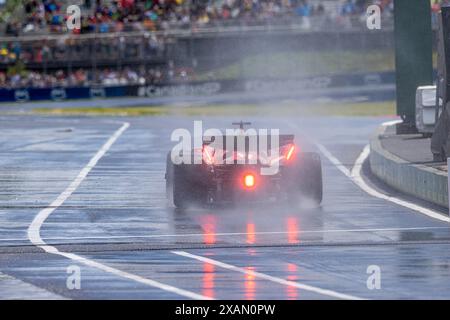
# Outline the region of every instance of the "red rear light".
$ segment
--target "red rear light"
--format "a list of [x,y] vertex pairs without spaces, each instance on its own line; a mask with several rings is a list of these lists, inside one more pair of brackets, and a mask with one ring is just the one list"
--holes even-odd
[[290,160],[292,157],[294,153],[295,149],[295,145],[291,145],[288,150],[288,151],[286,155],[286,160]]
[[255,176],[252,174],[246,174],[244,177],[244,186],[248,188],[253,188],[255,185]]
[[214,163],[214,149],[208,146],[204,146],[203,149],[202,153],[203,155],[203,160],[206,164],[211,165],[215,164]]

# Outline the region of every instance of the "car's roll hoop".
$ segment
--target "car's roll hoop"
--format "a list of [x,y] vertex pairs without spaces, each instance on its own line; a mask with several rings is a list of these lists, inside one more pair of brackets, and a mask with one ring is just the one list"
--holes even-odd
[[235,126],[239,126],[239,129],[244,130],[244,126],[249,126],[253,123],[249,122],[245,122],[241,120],[240,122],[233,122],[232,125]]

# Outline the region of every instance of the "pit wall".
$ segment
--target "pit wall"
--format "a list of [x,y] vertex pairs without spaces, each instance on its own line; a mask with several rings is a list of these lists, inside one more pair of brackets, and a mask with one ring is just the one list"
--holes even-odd
[[386,126],[378,130],[371,140],[370,166],[372,173],[382,181],[391,187],[399,191],[415,197],[443,207],[449,208],[448,195],[448,177],[447,173],[430,167],[418,164],[413,164],[402,159],[384,149],[379,138],[385,133]]

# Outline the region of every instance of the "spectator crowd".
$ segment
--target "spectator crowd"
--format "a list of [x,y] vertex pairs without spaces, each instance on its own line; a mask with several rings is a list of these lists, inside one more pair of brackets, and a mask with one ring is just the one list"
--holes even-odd
[[0,88],[10,88],[8,89],[31,87],[39,88],[58,87],[79,87],[95,85],[101,85],[106,87],[111,86],[140,85],[148,85],[172,82],[176,82],[180,83],[195,80],[195,75],[192,69],[182,67],[177,69],[170,62],[167,68],[155,67],[147,67],[143,66],[137,67],[109,68],[96,69],[86,68],[78,68],[72,71],[59,69],[59,70],[45,72],[41,71],[30,71],[22,70],[14,72],[10,72],[0,71]]
[[[72,32],[79,33],[102,33],[136,31],[144,31],[145,37],[136,40],[140,45],[145,41],[144,50],[136,50],[147,56],[161,56],[165,45],[164,36],[158,36],[145,31],[171,30],[178,28],[198,28],[210,26],[222,26],[239,24],[256,25],[267,23],[289,23],[298,18],[305,29],[311,29],[311,20],[318,19],[325,21],[332,21],[344,27],[353,19],[365,21],[366,9],[369,4],[378,4],[382,9],[383,14],[393,16],[393,0],[78,0],[82,9],[81,28]],[[0,87],[12,88],[25,87],[84,86],[100,84],[107,86],[118,85],[150,84],[178,80],[193,80],[192,72],[174,72],[173,67],[168,69],[140,67],[90,68],[80,68],[76,66],[54,71],[42,70],[12,70],[8,67],[0,68]],[[67,32],[65,10],[68,4],[66,0],[24,0],[23,13],[14,15],[5,25],[1,35],[13,36]],[[0,65],[9,66],[18,62],[25,63],[42,64],[47,61],[65,61],[64,49],[74,45],[69,38],[61,37],[52,48],[44,42],[25,49],[19,41],[10,41],[0,42]],[[119,52],[128,57],[131,55],[120,46],[131,47],[129,43],[117,44],[108,41],[99,45],[110,58]],[[450,0],[430,0],[434,20],[442,4],[450,4]]]
[[[257,25],[267,23],[283,23],[297,19],[302,19],[306,21],[305,28],[311,27],[308,19],[316,17],[325,17],[339,21],[347,17],[365,15],[368,3],[378,3],[386,13],[393,12],[393,0],[379,0],[375,1],[363,0],[80,0],[82,4],[81,28],[72,31],[76,33],[89,33],[96,32],[103,33],[150,30],[148,31],[182,28],[198,28],[208,26],[225,26],[231,24]],[[68,4],[66,0],[25,0],[23,8],[23,14],[17,15],[20,19],[10,19],[5,27],[5,35],[12,36],[35,33],[56,33],[67,32],[66,23],[67,18],[66,11]]]

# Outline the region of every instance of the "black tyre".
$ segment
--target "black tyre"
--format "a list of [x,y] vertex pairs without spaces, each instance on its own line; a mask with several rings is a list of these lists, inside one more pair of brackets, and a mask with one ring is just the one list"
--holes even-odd
[[182,164],[180,165],[174,165],[171,159],[171,156],[169,152],[166,161],[166,196],[169,205],[173,205],[178,208],[182,209],[192,205],[201,205],[206,196],[206,192],[204,187],[193,182],[188,174],[188,170],[195,170],[197,168]]
[[173,201],[174,205],[178,208],[186,208],[193,205],[200,206],[204,205],[206,201],[206,189],[204,185],[192,181],[192,175],[198,167],[193,167],[189,165],[174,165],[173,178]]
[[174,203],[173,196],[173,186],[174,180],[173,182],[174,170],[174,166],[171,160],[171,156],[170,152],[169,152],[166,159],[166,172],[165,176],[166,182],[166,194],[167,204],[171,207]]
[[316,153],[306,153],[303,158],[301,177],[301,191],[302,195],[308,199],[312,200],[316,206],[320,205],[323,199],[323,190],[322,169],[320,155]]
[[195,193],[193,189],[189,180],[187,179],[185,169],[183,165],[174,166],[173,189],[173,202],[176,208],[185,208],[195,203]]

